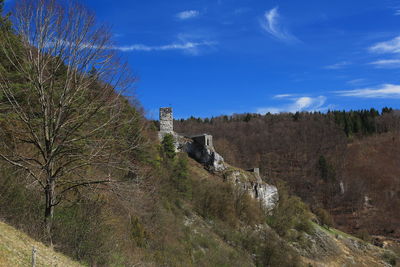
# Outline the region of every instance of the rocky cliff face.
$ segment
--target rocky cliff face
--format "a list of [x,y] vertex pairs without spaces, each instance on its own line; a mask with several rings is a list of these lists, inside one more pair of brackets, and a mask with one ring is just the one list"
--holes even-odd
[[178,151],[186,152],[192,158],[203,165],[209,171],[220,174],[227,181],[246,191],[254,198],[260,201],[267,211],[272,209],[277,204],[279,197],[277,188],[264,182],[258,173],[249,172],[238,168],[233,167],[226,163],[224,161],[223,157],[216,152],[213,146],[207,146],[195,141],[192,139],[175,134],[174,136],[176,141],[176,147]]
[[207,169],[214,172],[220,172],[225,170],[226,168],[224,160],[222,156],[217,153],[213,147],[208,147],[200,144],[196,142],[192,141],[185,144],[185,150],[189,155],[191,157],[200,163],[204,164]]
[[279,199],[278,191],[276,187],[265,183],[257,173],[252,173],[239,169],[232,167],[226,169],[223,175],[226,180],[245,190],[254,198],[259,200],[266,209],[266,210],[270,210],[275,207]]

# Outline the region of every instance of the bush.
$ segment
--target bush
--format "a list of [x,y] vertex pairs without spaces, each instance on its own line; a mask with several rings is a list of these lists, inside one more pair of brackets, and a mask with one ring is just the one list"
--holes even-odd
[[233,188],[229,183],[217,182],[201,181],[193,187],[198,188],[194,193],[194,204],[197,210],[203,217],[213,219],[219,219],[227,223],[232,226],[236,226],[239,220],[236,213],[233,199]]
[[183,200],[191,199],[192,195],[192,181],[189,177],[188,168],[188,160],[187,155],[183,153],[180,153],[173,158],[164,158],[163,161],[164,164],[158,166],[156,175],[159,176],[159,181],[157,184],[158,192],[166,205],[171,205],[175,202],[175,206],[179,208]]
[[105,201],[95,201],[87,199],[83,199],[70,206],[61,206],[55,214],[53,233],[53,239],[62,252],[72,256],[77,260],[86,262],[95,265],[106,265],[110,263],[113,251],[113,229],[106,223],[107,218],[103,213],[105,209]]
[[317,217],[318,221],[320,225],[325,227],[329,229],[331,227],[334,225],[333,219],[329,212],[322,208],[318,208],[314,210],[314,213]]
[[396,266],[397,262],[397,257],[393,252],[389,251],[385,251],[383,255],[382,256],[383,260],[393,266]]
[[310,233],[314,230],[311,224],[311,213],[307,205],[299,198],[295,196],[290,196],[286,188],[283,184],[278,184],[279,196],[279,201],[278,205],[274,208],[271,214],[267,218],[267,223],[281,236],[285,237],[290,229],[295,229],[299,231],[304,232]]
[[300,266],[300,261],[298,253],[275,233],[272,229],[264,228],[256,232],[250,233],[243,233],[243,237],[242,246],[254,256],[255,260],[256,266]]
[[369,233],[366,229],[362,229],[358,231],[355,235],[357,237],[366,242],[371,242],[372,240],[372,239]]
[[36,190],[37,184],[35,183],[28,183],[26,180],[26,175],[21,175],[21,172],[12,167],[0,165],[0,217],[1,219],[19,229],[23,230],[34,237],[38,239],[43,236],[43,230],[42,225],[43,221],[42,212],[42,205],[44,205],[42,195]]
[[197,189],[193,193],[193,199],[195,208],[203,217],[222,220],[233,227],[237,226],[241,222],[251,225],[257,224],[262,222],[263,212],[260,207],[259,202],[251,198],[248,193],[240,189],[238,189],[230,183],[221,181],[203,181],[205,180],[197,182],[193,187]]

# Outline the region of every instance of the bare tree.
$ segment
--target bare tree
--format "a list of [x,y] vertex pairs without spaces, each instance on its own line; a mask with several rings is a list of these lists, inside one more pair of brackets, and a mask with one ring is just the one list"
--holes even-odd
[[[117,171],[122,172],[132,171],[134,167],[125,156],[137,149],[140,143],[140,127],[138,122],[130,118],[138,118],[133,110],[127,111],[127,101],[120,95],[134,80],[126,65],[121,63],[113,47],[107,27],[96,24],[94,15],[78,3],[71,1],[41,0],[22,0],[16,7],[12,17],[14,33],[1,32],[0,47],[11,65],[24,79],[17,87],[4,73],[0,73],[0,87],[3,93],[2,114],[7,126],[1,129],[1,159],[23,170],[40,186],[45,196],[45,223],[46,235],[51,243],[51,226],[55,207],[68,192],[84,186],[99,188],[109,185]],[[15,44],[16,35],[20,45]]]

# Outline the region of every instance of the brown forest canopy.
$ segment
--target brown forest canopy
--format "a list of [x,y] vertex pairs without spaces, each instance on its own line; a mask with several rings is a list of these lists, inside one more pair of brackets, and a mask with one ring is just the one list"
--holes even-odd
[[[400,111],[385,107],[380,113],[376,109],[353,111],[330,111],[326,113],[311,113],[305,112],[293,114],[243,114],[202,119],[193,117],[175,122],[175,128],[177,132],[188,134],[208,133],[213,135],[216,148],[228,162],[243,168],[260,167],[261,172],[267,181],[274,182],[282,180],[288,183],[290,189],[314,208],[322,207],[330,210],[345,227],[350,219],[344,217],[348,211],[362,210],[366,194],[385,215],[391,214],[390,204],[400,200],[400,188],[397,176],[399,163],[398,154],[400,146]],[[393,220],[380,227],[372,227],[371,232],[390,232],[398,226],[400,219],[392,216]],[[372,223],[359,221],[354,223],[359,229],[361,222],[370,225]],[[368,150],[370,154],[366,157],[362,149]],[[382,192],[386,197],[378,197]],[[373,216],[377,219],[382,214]],[[373,157],[374,161],[369,160]]]

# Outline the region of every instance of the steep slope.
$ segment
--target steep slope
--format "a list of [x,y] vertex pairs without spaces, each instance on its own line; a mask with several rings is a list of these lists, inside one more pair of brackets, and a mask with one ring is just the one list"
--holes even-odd
[[[271,179],[285,181],[291,191],[312,207],[314,210],[321,206],[333,215],[336,227],[343,231],[358,235],[365,234],[383,236],[394,239],[400,244],[400,212],[394,212],[393,207],[400,206],[400,126],[400,118],[397,111],[391,113],[383,112],[378,116],[370,111],[333,112],[328,114],[308,113],[267,115],[245,114],[207,119],[190,119],[175,122],[176,131],[185,133],[206,132],[213,135],[215,147],[227,162],[246,168],[258,165],[262,174]],[[360,125],[358,120],[360,116],[364,118]]]
[[380,235],[395,238],[400,242],[400,212],[394,212],[393,207],[398,207],[400,204],[400,139],[398,133],[387,133],[356,140],[348,145],[348,156],[347,154],[344,176],[344,187],[345,191],[341,202],[338,206],[343,208],[334,211],[336,223],[345,231],[355,233],[361,229],[373,235]]
[[80,264],[46,246],[41,243],[34,240],[25,234],[2,222],[0,222],[0,266],[31,266],[32,258],[32,248],[35,247],[36,251],[36,266],[69,266],[73,267],[84,266]]
[[395,265],[399,258],[391,251],[380,248],[347,234],[333,228],[329,229],[324,228],[314,223],[315,229],[315,233],[310,236],[306,236],[307,241],[307,245],[301,248],[294,242],[294,246],[298,248],[304,263],[314,266],[329,266],[336,267],[343,266],[398,266]]
[[[298,253],[299,259],[299,266],[394,266],[399,260],[399,256],[389,250],[383,249],[335,229],[322,227],[315,223],[312,223],[313,231],[309,234],[292,229],[291,228],[289,237],[279,237],[274,230],[267,225],[259,225],[253,228],[240,229],[239,232],[244,233],[249,236],[256,235],[261,235],[267,232],[269,237],[265,240],[261,239],[259,240],[284,245],[294,249]],[[242,253],[241,263],[233,266],[257,266],[257,259],[242,248],[240,242],[234,239],[224,236],[222,229],[216,229],[214,221],[206,220],[197,214],[193,213],[186,218],[185,224],[194,235],[199,235],[203,238],[218,245],[220,250],[231,251],[232,255],[236,255]],[[190,176],[198,179],[203,182],[217,180],[224,180],[223,176],[213,174],[205,170],[204,167],[193,160],[189,160],[189,166]],[[197,245],[195,245],[204,256],[211,252]],[[273,246],[268,248],[275,253],[280,253],[273,250],[277,248]],[[284,247],[281,247],[276,250],[286,251]],[[237,168],[234,168],[238,171],[246,172]],[[283,262],[281,266],[286,266]]]

